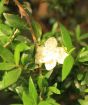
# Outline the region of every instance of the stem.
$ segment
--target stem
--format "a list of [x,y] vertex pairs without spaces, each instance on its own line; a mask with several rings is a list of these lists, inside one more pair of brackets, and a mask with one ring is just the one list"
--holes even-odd
[[12,36],[11,36],[9,40],[3,47],[5,48],[9,46],[12,41],[13,41],[15,37],[17,32],[18,32],[18,29],[16,29]]
[[40,92],[39,97],[40,101],[44,100],[43,99],[42,96],[42,92]]
[[30,27],[30,31],[32,35],[33,42],[36,42],[36,38],[33,31],[30,18],[28,14],[25,10],[22,5],[18,0],[14,0],[15,3],[19,9],[19,11],[21,15],[21,17],[25,17],[25,18],[27,22]]

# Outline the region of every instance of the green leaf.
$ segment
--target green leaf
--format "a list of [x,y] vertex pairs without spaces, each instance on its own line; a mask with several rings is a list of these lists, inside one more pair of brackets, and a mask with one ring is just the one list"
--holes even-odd
[[42,33],[42,29],[40,25],[40,24],[33,20],[32,19],[32,24],[33,30],[38,41],[40,41],[40,40]]
[[20,57],[20,53],[29,49],[29,46],[24,43],[21,43],[17,45],[15,49],[14,56],[14,58],[16,65],[19,65]]
[[79,42],[80,39],[80,35],[81,34],[80,30],[81,32],[80,27],[78,24],[75,31],[76,31],[76,37]]
[[47,101],[50,105],[61,105],[55,101],[55,100],[51,98],[47,98],[46,102]]
[[83,76],[84,76],[83,73],[79,73],[77,76],[77,78],[79,81],[82,80]]
[[52,32],[48,32],[42,35],[42,39],[40,43],[43,44],[44,44],[47,39],[54,36],[55,34]]
[[84,81],[85,84],[88,85],[88,72],[86,72],[86,74],[83,81]]
[[4,4],[5,0],[0,0],[0,15],[6,10],[8,9],[4,6]]
[[66,57],[64,61],[64,63],[62,69],[62,81],[66,79],[66,78],[69,74],[70,73],[74,63],[74,60],[72,56],[70,55]]
[[53,72],[53,70],[51,70],[45,74],[45,76],[48,80]]
[[24,105],[22,104],[9,104],[12,105]]
[[44,101],[39,101],[41,102],[37,105],[61,105],[55,101],[55,100],[51,98],[48,98]]
[[50,86],[49,89],[49,91],[56,94],[60,94],[60,90],[57,88],[53,86]]
[[52,33],[55,33],[58,27],[58,22],[55,22],[52,28]]
[[78,56],[78,61],[80,62],[84,62],[88,61],[88,49],[84,48],[80,51],[80,52]]
[[23,53],[21,59],[22,64],[25,65],[29,60],[29,55],[25,53]]
[[16,68],[18,69],[14,69],[10,71],[6,72],[5,73],[3,77],[2,81],[0,81],[0,90],[1,90],[11,85],[17,81],[21,73],[21,68]]
[[88,96],[84,96],[86,97],[84,99],[80,99],[78,100],[80,104],[81,105],[88,105]]
[[[24,105],[36,105],[32,103],[34,102],[33,101],[25,91],[24,91],[22,95],[22,100]],[[32,94],[32,93],[31,92],[31,94]]]
[[4,33],[0,33],[1,34],[0,39],[0,43],[3,47],[9,40],[9,37],[4,35],[2,34]]
[[88,38],[88,33],[84,33],[86,34],[82,34],[80,37],[80,40],[83,40]]
[[43,41],[44,39],[44,41],[48,39],[48,38],[53,36],[54,34],[52,32],[48,32],[44,34],[42,38]]
[[3,14],[6,20],[6,24],[7,24],[12,27],[14,28],[23,29],[28,29],[27,24],[24,20],[23,20],[17,15],[6,13]]
[[38,79],[37,83],[40,90],[44,89],[43,88],[43,79],[44,79],[43,75],[40,74],[38,77]]
[[11,51],[5,48],[0,45],[0,55],[4,61],[14,63],[14,57],[12,53],[10,52]]
[[83,91],[86,93],[88,93],[88,88]]
[[88,105],[88,100],[79,100],[80,105]]
[[48,87],[48,81],[45,76],[44,77],[41,73],[38,77],[38,79],[37,83],[39,88],[41,92],[46,88]]
[[0,23],[0,31],[5,35],[12,35],[12,30],[8,25]]
[[29,94],[32,99],[34,103],[34,105],[37,105],[38,96],[37,91],[33,82],[32,78],[30,76],[29,83]]
[[72,41],[71,40],[69,31],[62,25],[60,25],[62,38],[62,41],[65,47],[67,47],[68,52],[69,51],[73,48]]
[[0,64],[0,70],[10,70],[16,67],[16,65],[12,63],[8,63],[5,62],[1,63]]
[[51,104],[46,101],[42,101],[37,105],[53,105]]

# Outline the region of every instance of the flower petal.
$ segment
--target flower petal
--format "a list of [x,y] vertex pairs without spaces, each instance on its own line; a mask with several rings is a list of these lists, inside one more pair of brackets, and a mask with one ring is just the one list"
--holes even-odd
[[52,37],[50,37],[45,43],[45,47],[49,48],[50,49],[55,48],[57,46],[57,42],[56,38]]
[[44,62],[48,62],[53,59],[54,59],[55,54],[54,53],[54,52],[47,49],[46,50],[45,49],[43,53],[44,59],[43,57]]
[[57,52],[58,54],[57,61],[59,64],[63,64],[63,63],[65,59],[68,55],[64,49],[63,47],[57,47]]
[[37,64],[44,63],[43,60],[44,56],[43,58],[44,47],[42,46],[38,46],[36,50],[35,59],[35,63]]
[[35,63],[38,64],[44,63],[42,61],[42,55],[38,53],[35,55]]
[[45,63],[46,70],[52,70],[56,65],[56,61],[55,60],[51,60],[51,61]]
[[44,47],[42,46],[38,46],[36,50],[37,53],[42,53],[44,51]]

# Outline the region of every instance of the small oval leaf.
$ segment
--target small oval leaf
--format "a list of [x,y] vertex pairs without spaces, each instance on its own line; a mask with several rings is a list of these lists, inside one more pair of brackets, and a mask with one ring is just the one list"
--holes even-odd
[[14,57],[10,50],[9,50],[5,48],[0,45],[0,55],[4,61],[14,63]]
[[0,64],[0,70],[10,70],[16,67],[16,65],[12,63],[8,63],[5,62],[1,63]]
[[18,69],[14,69],[10,71],[6,72],[5,73],[3,77],[2,81],[0,81],[0,90],[4,89],[5,88],[6,88],[11,85],[17,81],[21,73],[21,68],[16,68]]
[[71,40],[69,31],[61,24],[60,26],[61,30],[62,41],[65,47],[67,47],[68,52],[69,51],[73,48],[72,41]]
[[38,41],[40,41],[41,36],[42,34],[42,30],[40,24],[33,20],[32,19],[32,24],[33,30]]
[[21,43],[17,45],[15,49],[14,56],[14,58],[16,65],[19,65],[20,57],[20,53],[29,49],[29,46],[24,43]]
[[37,105],[38,96],[37,91],[33,82],[32,78],[30,76],[29,83],[29,94],[33,101],[34,105]]
[[74,59],[73,58],[71,55],[69,55],[65,58],[64,63],[62,69],[62,81],[66,79],[66,78],[70,72],[72,68],[74,63]]

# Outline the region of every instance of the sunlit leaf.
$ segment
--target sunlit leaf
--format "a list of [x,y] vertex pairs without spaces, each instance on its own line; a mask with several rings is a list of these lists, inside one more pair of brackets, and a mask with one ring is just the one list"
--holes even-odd
[[6,13],[3,14],[6,20],[6,24],[7,24],[12,27],[14,28],[23,29],[28,29],[27,24],[24,20],[23,20],[17,15]]
[[81,34],[80,30],[81,32],[80,27],[78,24],[75,31],[76,31],[76,37],[79,42],[80,39],[80,35]]
[[16,65],[19,65],[20,57],[20,53],[29,49],[29,46],[24,43],[21,43],[17,45],[15,49],[14,56],[14,58]]
[[41,102],[37,105],[61,105],[54,100],[55,99],[49,98],[44,101],[39,101]]
[[1,63],[0,64],[0,70],[10,70],[16,67],[16,65],[12,63],[8,63],[5,62]]
[[5,88],[6,88],[11,85],[17,81],[21,73],[21,68],[16,68],[18,69],[14,69],[10,71],[6,72],[5,73],[3,77],[2,81],[0,81],[0,90],[4,89]]
[[37,83],[38,83],[38,86],[41,91],[43,88],[43,81],[44,77],[41,75],[39,75]]
[[37,105],[38,96],[36,88],[31,77],[30,76],[29,83],[29,94],[32,99],[34,103],[34,105]]
[[80,37],[81,40],[87,39],[88,37],[88,33],[84,33],[86,34],[82,34]]
[[32,19],[32,24],[33,30],[38,41],[40,41],[41,36],[42,34],[42,30],[40,24],[33,20]]
[[78,100],[80,104],[81,105],[88,105],[88,96],[84,96],[86,97],[84,99],[80,99]]
[[6,10],[8,9],[4,6],[4,0],[0,0],[0,15]]
[[12,105],[24,105],[22,104],[9,104]]
[[55,22],[52,28],[52,32],[55,33],[57,30],[58,26],[58,22]]
[[13,63],[14,61],[14,57],[10,50],[9,50],[5,48],[0,45],[0,55],[4,61]]
[[5,35],[12,35],[12,30],[8,25],[0,23],[0,31]]
[[30,96],[24,91],[22,95],[23,104],[26,105],[36,105],[32,102],[34,101],[30,98],[32,97],[28,97]]
[[61,31],[62,41],[65,47],[67,47],[68,52],[69,51],[73,48],[72,41],[70,37],[70,34],[68,30],[62,25],[60,25]]
[[46,101],[42,101],[37,105],[53,105],[51,104]]
[[83,47],[78,55],[78,61],[81,62],[87,62],[88,60],[88,49],[84,48]]
[[49,91],[55,93],[56,94],[60,94],[60,90],[57,88],[53,86],[50,86],[49,89]]
[[72,56],[70,54],[69,57],[68,55],[64,61],[64,63],[62,69],[62,81],[66,79],[66,78],[69,74],[70,73],[74,63],[74,60]]
[[29,60],[29,55],[24,53],[23,52],[21,59],[22,64],[25,65]]
[[60,104],[56,102],[57,101],[52,98],[47,98],[46,102],[47,101],[50,105],[60,105]]

